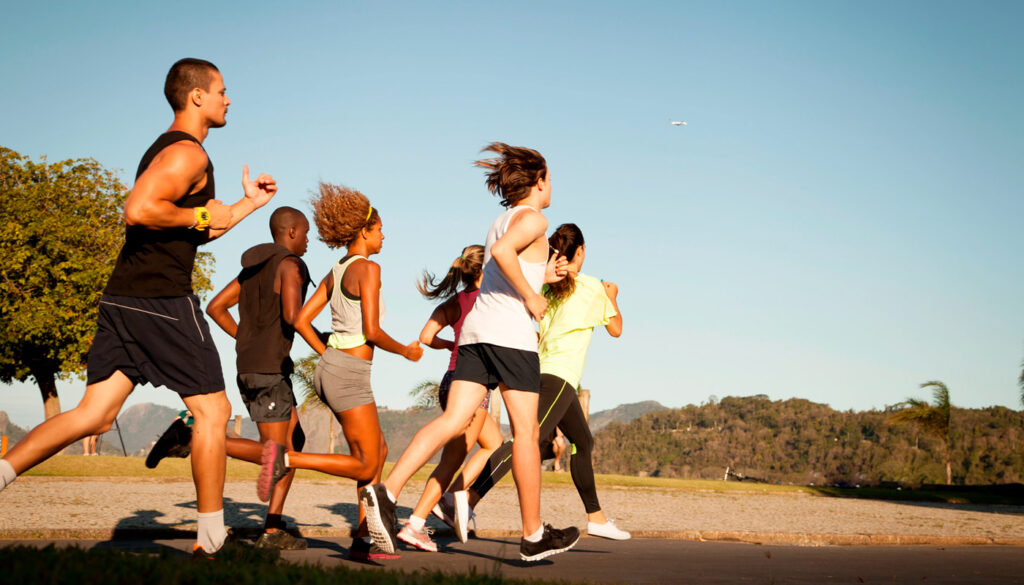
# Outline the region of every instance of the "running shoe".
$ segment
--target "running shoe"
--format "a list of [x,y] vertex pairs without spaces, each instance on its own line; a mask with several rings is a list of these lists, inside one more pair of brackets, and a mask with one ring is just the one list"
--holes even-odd
[[470,515],[471,511],[468,502],[468,492],[465,490],[460,490],[452,493],[454,502],[454,528],[456,535],[461,543],[466,543],[468,539],[469,523]]
[[445,492],[440,500],[432,509],[432,513],[453,530],[455,526],[454,516],[455,512],[454,505],[454,498],[450,492]]
[[398,534],[398,539],[421,550],[429,552],[438,552],[437,544],[432,540],[430,535],[433,531],[425,526],[419,530],[414,529],[409,523],[406,523]]
[[305,539],[296,537],[284,530],[278,530],[274,532],[264,532],[255,543],[256,548],[261,548],[281,550],[306,550],[308,545]]
[[402,558],[397,554],[389,554],[380,549],[376,544],[368,543],[361,537],[355,537],[348,553],[348,559],[354,561],[363,561],[392,560]]
[[520,559],[529,562],[535,562],[550,556],[564,552],[572,548],[578,541],[580,537],[579,530],[575,527],[569,527],[565,529],[556,529],[545,523],[541,540],[537,542],[530,542],[523,538],[520,547]]
[[361,498],[365,511],[368,530],[374,542],[385,552],[389,554],[394,554],[397,548],[396,535],[396,505],[388,496],[386,487],[382,482],[365,487],[361,493]]
[[190,455],[190,444],[193,430],[180,419],[175,419],[155,443],[147,457],[145,463],[146,467],[151,469],[156,468],[159,462],[166,457],[175,457],[184,458]]
[[264,443],[261,459],[261,470],[258,477],[257,486],[257,495],[262,502],[268,502],[277,482],[285,476],[288,471],[284,461],[286,450],[285,446],[270,440]]
[[599,524],[588,521],[587,531],[588,535],[600,537],[615,540],[627,540],[631,538],[631,534],[617,527],[610,518],[605,524]]

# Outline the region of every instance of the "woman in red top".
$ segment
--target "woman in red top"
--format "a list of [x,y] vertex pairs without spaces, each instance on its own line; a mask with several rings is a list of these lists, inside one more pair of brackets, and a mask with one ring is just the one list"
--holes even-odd
[[[481,471],[490,455],[503,442],[498,424],[488,415],[489,401],[486,397],[476,411],[464,434],[453,439],[444,446],[440,461],[428,480],[424,490],[408,522],[398,534],[398,539],[422,550],[436,552],[438,547],[431,539],[424,526],[427,515],[432,511],[460,534],[467,532],[464,522],[454,522],[451,494],[446,494],[443,502],[442,495],[475,443],[479,442],[480,448],[466,464],[461,478],[449,489],[465,495],[463,481],[472,482]],[[446,408],[449,389],[457,358],[459,336],[464,319],[472,308],[479,290],[484,254],[483,246],[472,245],[465,248],[459,258],[455,259],[444,278],[435,285],[433,275],[425,273],[417,288],[427,299],[445,299],[434,310],[420,333],[420,343],[436,349],[446,349],[452,351],[449,366],[438,388],[438,401],[442,409]],[[453,329],[453,340],[442,339],[436,335],[448,325]]]

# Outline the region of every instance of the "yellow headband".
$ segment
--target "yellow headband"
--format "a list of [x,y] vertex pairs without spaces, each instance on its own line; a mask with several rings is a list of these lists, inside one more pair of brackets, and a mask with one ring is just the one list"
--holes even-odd
[[372,204],[369,208],[367,216],[365,221],[369,221],[373,211],[373,209]]

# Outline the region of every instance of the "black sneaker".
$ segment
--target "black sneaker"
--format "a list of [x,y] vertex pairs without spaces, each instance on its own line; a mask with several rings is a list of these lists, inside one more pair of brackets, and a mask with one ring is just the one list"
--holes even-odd
[[348,559],[354,561],[363,561],[392,560],[401,558],[398,553],[390,554],[380,549],[376,544],[368,543],[361,537],[354,538],[348,553]]
[[269,439],[264,445],[261,457],[261,469],[257,483],[257,494],[259,499],[264,502],[269,501],[275,485],[289,472],[284,462],[286,447]]
[[383,482],[365,487],[361,493],[361,500],[364,506],[368,530],[375,544],[385,553],[393,554],[397,551],[396,504],[391,501],[387,494],[387,490]]
[[190,444],[193,430],[180,419],[176,419],[157,440],[147,457],[145,462],[146,468],[154,469],[162,459],[169,456],[184,458],[190,454]]
[[572,548],[577,542],[580,536],[579,529],[571,526],[565,529],[555,529],[545,523],[543,530],[543,536],[539,542],[529,542],[525,538],[521,540],[520,551],[520,556],[523,561],[534,562],[556,554],[564,552]]
[[264,532],[255,543],[256,548],[261,548],[281,550],[307,550],[307,540],[296,537],[284,530],[279,530],[272,532]]
[[237,557],[249,555],[253,549],[253,545],[242,537],[240,533],[236,532],[230,527],[227,530],[227,536],[223,544],[220,549],[212,553],[208,553],[197,543],[194,544],[192,552],[192,559],[200,561],[205,560],[213,560],[224,556]]

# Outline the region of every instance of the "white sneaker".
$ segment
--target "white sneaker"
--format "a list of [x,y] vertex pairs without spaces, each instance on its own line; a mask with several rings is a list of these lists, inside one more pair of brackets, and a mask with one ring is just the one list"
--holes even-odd
[[470,513],[468,501],[468,492],[464,490],[453,492],[454,500],[454,528],[457,536],[461,543],[466,543],[468,539],[468,528]]
[[432,513],[450,527],[454,529],[454,498],[450,492],[445,492],[442,496],[441,500],[432,508]]
[[631,533],[620,529],[609,519],[605,524],[599,524],[588,521],[587,531],[589,536],[595,536],[615,540],[627,540],[631,538]]

